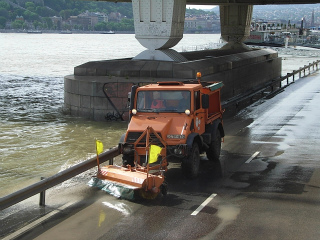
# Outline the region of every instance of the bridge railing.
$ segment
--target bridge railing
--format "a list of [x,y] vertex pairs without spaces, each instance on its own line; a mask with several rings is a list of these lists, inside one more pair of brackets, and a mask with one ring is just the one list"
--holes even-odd
[[[2,210],[35,195],[43,192],[48,189],[61,183],[96,166],[97,166],[97,162],[95,157],[83,162],[79,164],[75,165],[48,178],[46,178],[36,183],[4,197],[0,198],[0,210]],[[295,82],[297,74],[299,78],[305,77],[315,71],[319,70],[319,66],[320,60],[318,60],[290,73],[285,76],[281,77],[270,82],[263,87],[256,90],[248,94],[243,95],[229,100],[223,103],[223,109],[231,106],[235,106],[236,108],[240,108],[241,103],[246,102],[252,103],[256,99],[264,97],[271,96],[281,91],[286,87]],[[99,162],[101,163],[105,162],[109,160],[109,164],[113,164],[113,159],[119,155],[118,147],[114,147],[103,153],[99,155]]]
[[236,110],[239,110],[255,101],[264,97],[270,97],[284,90],[288,86],[296,81],[297,79],[305,77],[311,74],[311,73],[319,70],[319,66],[320,60],[317,60],[310,64],[300,68],[299,70],[294,70],[293,72],[274,80],[267,83],[262,87],[254,90],[243,95],[237,96],[233,98],[227,100],[222,103],[224,108],[235,107]]

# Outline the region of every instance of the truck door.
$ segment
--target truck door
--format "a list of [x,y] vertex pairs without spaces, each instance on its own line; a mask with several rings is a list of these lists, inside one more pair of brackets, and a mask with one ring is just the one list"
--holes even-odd
[[205,130],[205,110],[201,108],[201,101],[200,90],[194,92],[194,128],[196,133],[202,134]]

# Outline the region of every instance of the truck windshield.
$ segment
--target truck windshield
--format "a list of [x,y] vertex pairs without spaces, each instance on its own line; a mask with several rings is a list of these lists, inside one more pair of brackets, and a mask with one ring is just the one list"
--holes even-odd
[[176,91],[139,91],[137,97],[137,105],[136,107],[138,112],[179,112],[183,113],[186,109],[190,109],[190,91],[180,91],[174,90]]

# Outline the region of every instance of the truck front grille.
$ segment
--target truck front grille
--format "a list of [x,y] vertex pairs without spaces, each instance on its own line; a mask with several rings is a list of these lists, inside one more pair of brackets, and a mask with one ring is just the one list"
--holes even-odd
[[[127,138],[127,143],[133,143],[141,136],[142,132],[129,132]],[[160,146],[160,147],[164,147],[160,140],[152,133],[151,132],[149,142],[150,144],[154,144]],[[146,142],[146,136],[145,136],[140,140],[140,144],[145,144]],[[161,137],[161,133],[157,133],[160,137]]]

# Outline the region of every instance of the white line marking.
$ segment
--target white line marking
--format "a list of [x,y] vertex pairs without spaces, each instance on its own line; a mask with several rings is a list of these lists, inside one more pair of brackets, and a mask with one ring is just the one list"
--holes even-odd
[[258,151],[254,153],[245,163],[249,163],[255,158],[259,155],[260,151],[259,153]]
[[24,227],[9,235],[2,239],[3,240],[8,240],[13,239],[21,235],[26,232],[42,223],[44,221],[48,219],[56,214],[61,211],[65,209],[71,205],[75,203],[73,202],[69,202],[71,203],[67,203],[64,205],[40,218]]
[[191,215],[195,216],[196,215],[212,200],[217,194],[213,193],[214,194],[210,194],[212,195],[206,199]]

